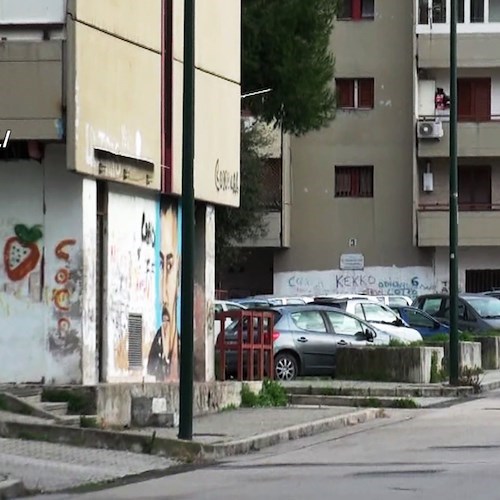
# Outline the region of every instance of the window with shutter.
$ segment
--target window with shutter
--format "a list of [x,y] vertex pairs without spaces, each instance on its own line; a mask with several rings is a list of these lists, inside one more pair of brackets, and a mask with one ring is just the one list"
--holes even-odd
[[459,209],[462,211],[480,211],[491,210],[491,166],[459,166],[459,176],[458,180],[459,194]]
[[369,78],[364,79],[358,79],[358,108],[366,108],[370,109],[374,107],[374,80]]
[[335,166],[335,197],[344,198],[368,198],[373,197],[373,166]]
[[355,83],[354,79],[336,79],[337,99],[337,104],[339,108],[354,108],[355,106],[354,93]]
[[491,119],[491,78],[459,78],[457,82],[458,100],[458,119],[461,121],[473,121],[477,122],[488,121]]
[[339,0],[337,18],[339,20],[373,20],[375,11],[375,0]]

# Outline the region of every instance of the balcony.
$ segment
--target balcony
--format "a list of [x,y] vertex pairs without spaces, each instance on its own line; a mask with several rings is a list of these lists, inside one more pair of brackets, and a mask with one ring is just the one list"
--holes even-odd
[[[495,23],[498,29],[498,32],[484,33],[458,33],[457,38],[457,66],[460,68],[491,68],[500,66],[500,52],[498,48],[500,45],[500,23]],[[419,68],[425,69],[438,68],[449,68],[450,61],[449,34],[444,34],[426,33],[417,35],[417,44],[418,64]]]
[[12,139],[41,140],[61,140],[64,134],[63,121],[63,42],[59,40],[37,41],[3,41],[0,45],[0,87],[2,91],[0,95],[0,135],[4,136],[2,131],[12,130]]
[[[459,235],[458,242],[459,246],[500,246],[500,205],[485,205],[483,210],[479,206],[473,211],[459,211]],[[442,246],[447,247],[449,243],[449,206],[445,204],[434,204],[432,205],[420,205],[417,216],[417,239],[419,247],[437,247]]]
[[[492,116],[492,121],[480,122],[459,122],[457,131],[458,143],[458,157],[493,157],[500,156],[500,116]],[[418,139],[418,156],[424,158],[445,158],[449,157],[449,122],[442,122],[444,136],[440,139]],[[433,121],[433,117],[428,119]]]

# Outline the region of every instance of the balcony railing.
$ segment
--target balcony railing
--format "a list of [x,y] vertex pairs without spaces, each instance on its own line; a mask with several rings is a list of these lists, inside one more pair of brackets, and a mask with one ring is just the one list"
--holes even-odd
[[[459,203],[459,211],[468,212],[479,212],[500,211],[500,204],[492,203]],[[427,203],[425,204],[419,204],[419,211],[430,212],[449,212],[449,203]]]

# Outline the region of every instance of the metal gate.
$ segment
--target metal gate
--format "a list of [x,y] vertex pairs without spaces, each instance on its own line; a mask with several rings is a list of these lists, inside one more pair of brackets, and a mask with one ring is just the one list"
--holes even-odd
[[466,270],[466,292],[471,293],[478,293],[496,289],[500,289],[500,269],[488,269],[484,270]]

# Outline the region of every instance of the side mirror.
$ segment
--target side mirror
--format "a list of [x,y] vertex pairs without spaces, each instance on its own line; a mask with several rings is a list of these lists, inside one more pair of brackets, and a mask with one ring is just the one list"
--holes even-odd
[[371,341],[375,338],[376,334],[374,332],[367,328],[365,331],[365,336],[366,340]]

